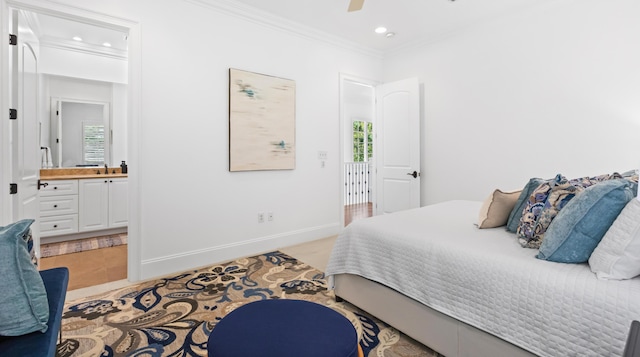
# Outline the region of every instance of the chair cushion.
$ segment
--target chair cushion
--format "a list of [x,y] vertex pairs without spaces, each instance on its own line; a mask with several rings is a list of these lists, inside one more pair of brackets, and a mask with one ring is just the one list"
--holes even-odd
[[46,291],[43,281],[35,266],[32,262],[25,237],[29,235],[29,228],[34,220],[26,219],[0,228],[0,272],[2,272],[3,284],[2,294],[0,294],[0,335],[7,336],[17,336],[37,331],[44,332],[48,329],[47,322],[49,318],[49,309]]

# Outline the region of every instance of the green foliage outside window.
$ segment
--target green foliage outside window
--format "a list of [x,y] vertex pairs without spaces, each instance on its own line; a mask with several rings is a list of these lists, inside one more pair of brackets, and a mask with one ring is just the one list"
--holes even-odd
[[353,162],[363,162],[368,161],[372,158],[373,152],[373,135],[372,131],[373,127],[371,122],[357,121],[353,121]]

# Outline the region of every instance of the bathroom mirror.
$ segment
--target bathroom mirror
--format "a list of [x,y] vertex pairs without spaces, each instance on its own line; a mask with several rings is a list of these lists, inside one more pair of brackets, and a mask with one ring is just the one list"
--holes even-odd
[[109,108],[109,103],[80,101],[56,98],[51,99],[51,135],[50,139],[51,147],[51,156],[53,167],[101,167],[106,164],[111,166],[111,131]]

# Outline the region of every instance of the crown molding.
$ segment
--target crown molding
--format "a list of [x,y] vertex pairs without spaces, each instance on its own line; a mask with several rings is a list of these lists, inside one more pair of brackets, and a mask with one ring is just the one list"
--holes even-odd
[[40,47],[46,47],[85,54],[104,57],[121,60],[128,60],[128,55],[126,51],[89,44],[81,43],[75,41],[57,38],[49,36],[44,36],[40,38]]
[[22,13],[29,27],[33,32],[35,36],[39,38],[40,37],[42,33],[39,20],[36,14],[32,12],[24,11],[23,9]]
[[239,18],[260,25],[315,41],[319,41],[334,46],[358,52],[365,55],[379,59],[383,58],[384,52],[364,46],[354,42],[345,40],[342,38],[278,16],[273,14],[235,1],[227,0],[182,0],[196,5],[208,8],[214,11]]

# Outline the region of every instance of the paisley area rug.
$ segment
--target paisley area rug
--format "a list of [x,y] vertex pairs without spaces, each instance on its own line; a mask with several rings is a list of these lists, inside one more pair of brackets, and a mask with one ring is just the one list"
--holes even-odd
[[116,234],[69,241],[43,244],[41,246],[41,257],[43,258],[60,255],[74,253],[96,249],[105,248],[127,244],[127,240],[128,236],[126,232],[120,234]]
[[[95,356],[105,357],[126,356],[207,356],[207,337],[222,318],[235,309],[249,302],[264,299],[298,299],[311,301],[329,306],[350,320],[358,333],[360,344],[366,357],[398,357],[441,356],[435,352],[345,302],[337,303],[321,271],[280,252],[272,252],[180,274],[112,291],[104,294],[67,302],[63,313],[62,328],[62,340],[57,349],[57,357]],[[304,357],[304,350],[297,354]]]

